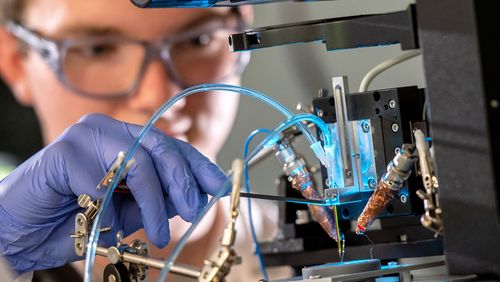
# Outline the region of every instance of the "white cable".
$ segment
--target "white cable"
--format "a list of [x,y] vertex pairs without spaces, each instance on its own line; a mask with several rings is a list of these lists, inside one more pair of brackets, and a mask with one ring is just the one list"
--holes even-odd
[[363,78],[359,88],[359,92],[367,91],[369,86],[375,77],[376,77],[381,73],[390,68],[401,63],[417,56],[421,54],[419,50],[413,50],[404,53],[396,57],[387,60],[381,63],[370,70]]

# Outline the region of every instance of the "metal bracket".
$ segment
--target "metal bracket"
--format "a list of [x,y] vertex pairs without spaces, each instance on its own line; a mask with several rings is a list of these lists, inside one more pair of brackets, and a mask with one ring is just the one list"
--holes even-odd
[[205,265],[202,270],[199,280],[204,282],[213,281],[223,281],[224,277],[229,273],[230,269],[233,264],[239,264],[242,260],[237,255],[233,248],[234,247],[236,232],[235,227],[235,223],[239,213],[240,191],[243,172],[243,161],[239,159],[234,159],[232,166],[233,176],[231,196],[230,201],[229,218],[229,222],[223,234],[221,241],[221,246],[211,255],[209,259],[205,261]]
[[[96,189],[98,190],[109,185],[118,169],[122,164],[125,158],[125,153],[122,151],[120,151],[115,161],[107,173],[101,181],[97,186]],[[135,160],[136,159],[132,158],[127,163],[124,171],[122,175],[122,178],[129,171],[133,164],[135,164]],[[118,182],[122,179],[119,179]]]
[[265,48],[296,43],[315,42],[319,41],[325,43],[327,51],[395,44],[399,43],[403,50],[415,49],[419,48],[415,6],[411,4],[406,10],[391,13],[354,16],[303,22],[265,27],[249,30],[242,33],[231,35],[229,40],[230,46],[233,51],[246,51]]
[[[94,202],[92,200],[90,196],[86,194],[83,194],[78,197],[78,205],[82,208],[86,208],[86,211],[83,213],[81,212],[76,215],[75,220],[75,232],[69,236],[74,239],[74,249],[75,253],[79,256],[84,256],[85,252],[86,245],[88,241],[88,235],[90,232],[91,223],[95,217],[101,205],[101,201],[100,199]],[[109,231],[111,228],[106,228],[100,231],[102,232]]]

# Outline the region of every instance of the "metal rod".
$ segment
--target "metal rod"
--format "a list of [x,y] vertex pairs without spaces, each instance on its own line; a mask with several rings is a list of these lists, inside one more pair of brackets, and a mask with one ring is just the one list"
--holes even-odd
[[347,187],[354,185],[353,177],[353,173],[352,165],[350,141],[352,141],[348,120],[345,97],[346,93],[348,93],[347,84],[347,76],[341,76],[339,77],[335,77],[332,79],[334,91],[335,108],[336,112],[337,128],[337,132],[340,145],[341,156],[343,168],[343,172],[344,184],[340,186]]
[[[248,161],[248,167],[251,168],[259,163],[265,159],[274,152],[274,150],[271,146],[271,148],[266,148],[262,150],[258,153],[252,158]],[[295,126],[293,126],[283,131],[282,135],[283,133],[284,138],[288,139],[289,142],[292,142],[297,136],[302,135],[302,132]],[[315,128],[316,124],[309,122],[307,122],[306,127],[307,125],[307,128],[311,129]]]
[[241,192],[240,195],[242,197],[253,198],[260,199],[277,201],[294,202],[301,202],[313,205],[325,205],[324,201],[320,200],[309,199],[301,198],[296,198],[279,196],[269,195],[251,193],[247,193]]
[[[126,262],[145,265],[146,266],[157,269],[163,269],[165,262],[159,259],[152,258],[126,252],[123,252],[121,256],[121,261]],[[197,278],[201,275],[201,271],[191,266],[182,264],[175,264],[171,266],[170,271],[172,273],[186,277]],[[108,248],[100,246],[97,246],[96,250],[96,254],[102,256],[107,257]]]

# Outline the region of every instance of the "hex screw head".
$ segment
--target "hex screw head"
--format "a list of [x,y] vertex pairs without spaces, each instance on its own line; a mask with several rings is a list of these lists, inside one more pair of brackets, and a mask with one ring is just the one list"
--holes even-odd
[[399,125],[395,123],[393,123],[391,128],[393,132],[398,132],[399,130]]
[[406,194],[401,194],[400,197],[400,201],[404,204],[407,202],[408,198]]
[[389,108],[394,109],[396,107],[396,103],[395,100],[394,101],[393,99],[389,100],[389,104],[388,102]]
[[377,184],[375,179],[372,177],[371,176],[368,180],[368,184],[369,188],[374,189],[376,188],[376,184]]
[[498,100],[494,99],[493,98],[490,102],[490,106],[494,109],[496,109],[500,106],[500,102]]
[[367,121],[363,121],[361,125],[362,129],[364,133],[369,133],[371,127],[369,122]]
[[324,111],[320,109],[318,109],[317,112],[317,116],[319,117],[323,117],[324,115]]

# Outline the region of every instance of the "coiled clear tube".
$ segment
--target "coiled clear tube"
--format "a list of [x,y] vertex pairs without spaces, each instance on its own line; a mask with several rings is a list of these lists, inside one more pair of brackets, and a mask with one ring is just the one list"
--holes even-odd
[[[102,207],[95,217],[87,248],[84,276],[84,281],[89,282],[91,281],[96,249],[99,237],[103,211],[107,210],[114,191],[119,181],[118,180],[123,178],[125,170],[125,166],[135,153],[138,147],[146,135],[160,117],[174,104],[178,101],[190,95],[201,92],[214,91],[224,91],[242,94],[254,98],[267,104],[281,113],[287,118],[291,118],[294,114],[280,103],[260,92],[247,88],[237,86],[221,84],[204,84],[185,89],[169,99],[155,112],[145,125],[127,152],[121,166],[117,169],[102,203]],[[303,124],[299,122],[296,126],[301,130],[308,141],[312,144],[317,143],[317,141]]]

